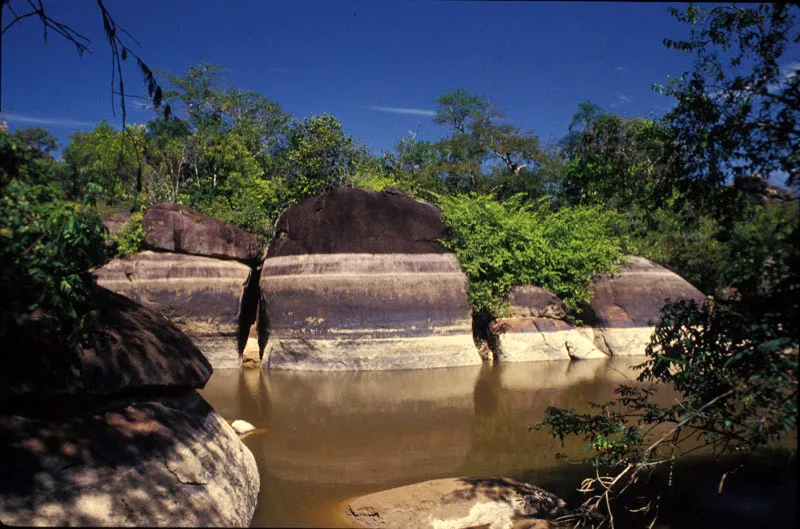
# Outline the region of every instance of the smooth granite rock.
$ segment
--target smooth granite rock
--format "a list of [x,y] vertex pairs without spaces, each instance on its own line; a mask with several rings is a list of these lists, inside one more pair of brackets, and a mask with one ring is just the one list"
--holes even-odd
[[596,348],[593,343],[570,324],[560,319],[537,317],[498,318],[490,326],[490,332],[495,335],[495,354],[499,362],[544,361],[566,359],[583,359],[606,358],[605,354]]
[[180,397],[158,398],[137,402],[113,402],[66,417],[29,417],[11,414],[0,415],[0,525],[88,526],[248,526],[254,513],[260,480],[254,457],[230,426],[195,391]]
[[236,367],[241,363],[240,352],[245,347],[240,335],[244,333],[246,337],[250,327],[240,309],[245,288],[254,270],[244,264],[233,261],[172,253],[160,253],[145,251],[126,257],[114,259],[95,271],[98,284],[133,300],[160,313],[167,318],[192,340],[215,368]]
[[459,529],[486,527],[493,529],[524,527],[543,529],[553,526],[548,521],[566,513],[564,501],[552,494],[532,485],[507,478],[476,478],[462,477],[433,480],[374,493],[353,500],[348,506],[348,511],[353,520],[362,527],[404,528]]
[[471,311],[467,295],[467,280],[454,255],[446,251],[437,241],[446,234],[440,212],[436,207],[393,191],[378,192],[356,189],[341,189],[303,201],[291,208],[279,219],[277,233],[262,267],[260,280],[262,336],[269,335],[262,364],[272,369],[337,370],[371,370],[428,368],[479,364],[482,360],[473,341]]
[[378,192],[352,188],[343,188],[308,199],[288,209],[278,221],[276,235],[269,249],[267,257],[276,257],[307,254],[360,254],[365,253],[388,254],[439,254],[448,252],[437,241],[445,236],[445,228],[441,220],[441,212],[431,204],[413,199],[402,193],[386,190]]
[[262,250],[258,237],[239,228],[195,211],[185,206],[172,203],[159,203],[148,208],[144,213],[142,223],[145,234],[144,244],[147,249],[196,255],[224,259],[235,259],[255,266],[261,258]]
[[497,319],[489,325],[489,332],[493,337],[494,354],[497,360],[503,362],[540,361],[567,359],[583,359],[606,358],[605,354],[596,348],[591,340],[566,321],[566,314],[563,302],[557,297],[543,288],[532,285],[518,285],[513,288],[508,296],[508,313],[506,317]]
[[101,287],[96,287],[93,296],[97,318],[97,341],[93,346],[81,345],[70,348],[65,345],[64,332],[52,317],[38,311],[17,316],[12,327],[6,330],[4,347],[5,354],[0,355],[0,403],[3,407],[42,402],[49,406],[71,400],[99,400],[122,394],[128,395],[161,391],[184,391],[203,387],[211,374],[211,367],[201,353],[179,329],[154,311]]
[[466,292],[466,279],[453,254],[313,254],[268,258],[263,265],[261,275],[261,300],[269,320],[269,336],[263,362],[269,369],[341,370],[415,369],[481,364],[481,359],[473,341],[471,314]]
[[594,281],[591,286],[593,294],[590,306],[590,315],[595,332],[595,343],[598,348],[611,355],[644,355],[662,307],[669,301],[688,299],[701,303],[705,299],[704,295],[687,281],[669,270],[642,257],[630,256],[627,263],[621,265],[619,272],[601,277]]

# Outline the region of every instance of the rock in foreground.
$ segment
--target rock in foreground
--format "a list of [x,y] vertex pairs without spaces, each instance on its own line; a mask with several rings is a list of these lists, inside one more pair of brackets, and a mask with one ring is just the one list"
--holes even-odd
[[260,482],[254,457],[227,423],[194,391],[185,396],[106,405],[66,418],[34,418],[0,414],[0,525],[93,526],[248,526],[253,515]]
[[92,346],[83,344],[67,348],[55,321],[48,315],[39,313],[16,315],[17,325],[6,331],[5,354],[0,355],[0,403],[5,407],[37,402],[64,403],[65,399],[95,400],[126,394],[186,391],[203,387],[211,374],[211,366],[192,342],[173,325],[155,312],[109,290],[97,287],[93,294],[97,317],[97,342]]
[[463,477],[434,480],[383,491],[358,498],[348,505],[349,513],[356,523],[363,527],[401,528],[464,529],[478,527],[496,529],[517,527],[540,528],[552,527],[548,521],[565,514],[565,502],[554,495],[534,486],[506,478],[469,478]]

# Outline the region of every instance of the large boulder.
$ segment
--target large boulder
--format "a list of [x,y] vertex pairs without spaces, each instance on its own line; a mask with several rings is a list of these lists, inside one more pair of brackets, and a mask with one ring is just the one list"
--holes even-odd
[[144,243],[148,249],[204,256],[217,258],[238,260],[255,266],[261,258],[261,245],[258,237],[234,226],[202,214],[182,205],[170,203],[161,203],[148,207],[143,216],[142,223],[145,234]]
[[184,391],[203,387],[211,374],[211,366],[192,342],[173,325],[158,314],[104,288],[97,287],[93,294],[97,319],[94,343],[69,346],[63,341],[66,334],[51,315],[38,311],[13,317],[5,335],[4,354],[0,354],[0,403],[3,407],[80,400],[93,400],[144,392]]
[[644,355],[662,308],[669,301],[688,299],[700,303],[705,299],[704,295],[687,281],[669,270],[642,257],[629,256],[616,273],[601,276],[591,284],[592,296],[589,313],[595,332],[595,343],[598,348],[611,355]]
[[400,192],[386,190],[379,192],[350,188],[345,188],[307,199],[289,209],[278,221],[275,239],[269,248],[268,257],[277,257],[313,254],[440,254],[448,252],[436,241],[446,235],[440,212],[434,205],[415,200]]
[[264,362],[270,369],[351,370],[410,369],[479,364],[481,360],[472,338],[471,310],[466,292],[467,280],[453,254],[447,253],[437,241],[445,232],[438,208],[393,192],[377,192],[354,189],[343,189],[307,200],[289,209],[279,221],[277,234],[261,270],[261,306],[268,322],[268,334]]
[[595,347],[585,328],[576,328],[566,321],[566,314],[563,302],[557,297],[543,288],[532,285],[519,285],[512,289],[508,297],[508,313],[506,317],[497,319],[489,325],[489,331],[493,338],[494,354],[498,361],[512,362],[548,360],[606,358],[606,355]]
[[215,368],[238,367],[242,350],[255,314],[247,315],[242,310],[246,287],[255,273],[250,266],[234,261],[173,253],[160,253],[145,251],[130,256],[114,259],[95,271],[98,284],[156,311],[167,318],[192,340]]
[[260,482],[254,457],[227,423],[194,391],[183,396],[142,401],[109,403],[67,417],[0,415],[0,525],[93,526],[248,526],[253,515]]
[[463,477],[433,480],[370,494],[356,499],[348,504],[348,511],[352,519],[361,527],[404,528],[410,527],[427,528],[467,529],[477,527],[546,529],[554,526],[548,521],[567,513],[563,500],[548,492],[529,484],[506,478],[469,478]]

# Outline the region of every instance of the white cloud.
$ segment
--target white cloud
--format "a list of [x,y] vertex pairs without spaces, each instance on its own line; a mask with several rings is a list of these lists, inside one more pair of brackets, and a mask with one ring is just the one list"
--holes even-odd
[[615,70],[615,71],[619,72],[623,72],[626,71],[626,68],[622,66],[617,66]]
[[619,94],[614,102],[612,102],[610,106],[613,108],[617,108],[625,105],[631,101],[630,97],[624,94]]
[[11,123],[17,123],[35,125],[41,125],[59,128],[71,128],[94,127],[97,123],[77,120],[57,118],[30,116],[23,115],[7,112],[0,112],[0,119],[6,120]]
[[426,109],[416,108],[395,107],[375,106],[369,106],[365,108],[375,111],[408,115],[427,116],[431,117],[435,115],[435,111]]

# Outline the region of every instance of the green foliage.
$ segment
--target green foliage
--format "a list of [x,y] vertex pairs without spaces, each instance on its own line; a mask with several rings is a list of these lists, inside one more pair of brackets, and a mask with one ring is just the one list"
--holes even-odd
[[132,255],[141,251],[144,243],[145,234],[142,222],[143,216],[142,211],[132,213],[126,222],[112,239],[116,244],[116,250],[118,255],[123,256]]
[[329,113],[292,122],[287,135],[287,144],[279,159],[286,174],[286,203],[292,203],[331,190],[349,185],[358,163],[367,156],[366,152],[355,144],[354,140],[345,134],[341,123]]
[[79,329],[86,314],[90,288],[94,281],[88,269],[103,263],[106,258],[101,220],[97,214],[80,205],[62,200],[58,188],[12,180],[3,190],[0,206],[0,254],[2,291],[10,294],[6,300],[11,313],[24,313],[39,309],[49,311],[68,330]]
[[756,6],[723,6],[706,9],[690,5],[683,11],[670,7],[671,14],[690,27],[690,37],[686,40],[664,39],[666,47],[694,55],[693,71],[669,79],[667,87],[656,88],[676,99],[676,107],[664,118],[676,136],[677,159],[682,162],[686,185],[694,185],[701,194],[710,186],[718,186],[733,175],[758,173],[768,175],[777,170],[784,171],[789,186],[797,185],[800,163],[797,146],[800,136],[800,78],[794,65],[784,66],[784,55],[791,44],[800,42],[797,20],[800,9],[796,4],[766,3]]
[[620,218],[613,213],[590,207],[579,207],[552,211],[542,202],[533,205],[523,203],[520,195],[501,202],[486,196],[441,196],[444,221],[450,233],[443,245],[455,252],[470,281],[469,296],[476,311],[501,315],[504,309],[504,298],[515,284],[531,283],[546,288],[560,297],[571,312],[575,313],[581,305],[590,299],[586,286],[594,274],[610,271],[625,249],[624,240],[619,234]]
[[[779,440],[796,430],[798,349],[796,298],[793,310],[786,311],[786,305],[761,306],[755,311],[745,305],[724,306],[708,302],[701,307],[690,301],[680,301],[666,307],[646,352],[647,359],[637,380],[644,385],[621,385],[615,391],[617,400],[596,407],[599,413],[581,414],[573,411],[550,408],[533,428],[550,430],[554,437],[579,436],[588,441],[591,453],[587,458],[597,469],[597,476],[584,483],[583,492],[598,492],[582,506],[589,511],[605,510],[610,515],[615,508],[611,500],[620,499],[631,484],[658,467],[702,448],[711,449],[714,455],[735,454],[737,464],[758,448]],[[656,405],[653,400],[657,387],[672,387],[681,397],[666,405]],[[720,468],[721,488],[728,469]]]

